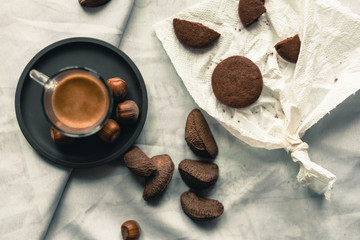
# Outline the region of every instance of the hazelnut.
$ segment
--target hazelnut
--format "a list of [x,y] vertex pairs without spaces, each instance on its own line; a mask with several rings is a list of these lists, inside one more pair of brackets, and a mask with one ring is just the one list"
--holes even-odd
[[140,234],[140,227],[138,223],[136,221],[132,220],[128,220],[122,224],[121,229],[122,236],[124,240],[138,239],[138,238]]
[[131,100],[127,100],[123,102],[118,104],[116,110],[116,116],[119,123],[128,125],[136,122],[139,116],[139,109],[137,105],[134,101]]
[[117,77],[115,77],[107,80],[107,83],[110,89],[111,90],[115,100],[118,101],[124,99],[127,93],[128,89],[127,83],[122,79]]
[[114,142],[119,136],[120,132],[120,127],[116,121],[111,119],[109,119],[105,125],[103,127],[98,133],[98,136],[104,141],[110,143]]
[[59,145],[64,145],[72,143],[75,139],[71,137],[65,135],[56,129],[55,127],[51,126],[50,130],[50,134],[51,138],[54,142],[55,143]]

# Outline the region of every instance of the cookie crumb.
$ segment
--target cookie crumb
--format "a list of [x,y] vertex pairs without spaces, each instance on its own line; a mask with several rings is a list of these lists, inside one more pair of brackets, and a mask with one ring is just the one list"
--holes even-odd
[[334,80],[335,84],[338,80],[338,78],[335,78]]
[[240,123],[240,120],[236,121],[239,123]]
[[278,115],[276,113],[274,117],[277,118],[278,118]]
[[221,109],[223,110],[224,113],[225,111],[225,109]]

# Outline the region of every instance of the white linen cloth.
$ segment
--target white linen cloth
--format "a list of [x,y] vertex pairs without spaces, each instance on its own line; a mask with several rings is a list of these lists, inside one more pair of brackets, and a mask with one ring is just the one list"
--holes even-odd
[[[312,146],[308,154],[318,163],[334,172],[338,178],[332,193],[332,202],[327,202],[298,185],[295,179],[298,168],[289,161],[290,157],[282,150],[268,150],[253,148],[232,136],[212,118],[205,114],[221,151],[215,161],[220,166],[220,178],[208,196],[223,202],[226,211],[220,218],[214,221],[199,223],[191,221],[182,211],[179,198],[180,194],[188,189],[180,177],[177,168],[178,163],[185,158],[198,159],[192,153],[184,141],[184,130],[186,115],[197,106],[187,91],[182,81],[176,73],[167,55],[152,29],[153,24],[193,5],[197,4],[199,0],[136,0],[134,9],[120,46],[134,61],[139,68],[145,80],[149,97],[149,109],[146,123],[137,143],[149,156],[164,153],[169,153],[175,164],[174,176],[163,196],[157,202],[145,203],[142,199],[143,179],[135,176],[119,161],[92,169],[74,170],[64,192],[45,239],[57,240],[78,239],[121,239],[120,228],[122,222],[131,218],[139,221],[142,231],[140,239],[243,239],[251,240],[292,239],[357,239],[360,234],[359,222],[360,204],[360,150],[358,146],[360,131],[360,95],[352,96],[311,128],[302,139]],[[0,218],[0,239],[40,239],[43,231],[41,223],[25,224],[33,216],[31,211],[15,220],[11,210],[3,210],[2,207],[29,210],[32,204],[27,204],[38,187],[33,187],[29,184],[21,184],[35,190],[16,191],[16,185],[12,196],[5,196],[11,192],[1,189]],[[17,126],[14,112],[13,118],[0,117],[1,123],[12,126],[13,138],[8,137],[9,142],[1,136],[0,152],[1,170],[0,178],[2,183],[8,169],[1,166],[21,161],[26,162],[38,158],[23,137]],[[51,201],[61,195],[63,189],[57,190],[53,186],[67,177],[53,177],[53,181],[46,182],[54,174],[54,167],[48,165],[44,159],[39,159],[33,167],[26,170],[27,174],[36,176],[39,184],[43,178],[45,184],[50,186],[45,197]],[[14,90],[5,89],[0,92],[2,115],[13,112]],[[350,8],[360,14],[360,5],[357,0],[341,0]],[[4,234],[27,225],[29,227],[11,236]],[[53,202],[37,208],[44,208],[51,216]],[[11,75],[4,71],[4,65],[0,63],[0,78],[2,83],[4,74]],[[10,46],[10,40],[0,46],[0,51]],[[11,78],[15,87],[19,76]],[[14,1],[17,8],[25,1]],[[1,128],[1,134],[7,133],[9,128]],[[13,179],[24,173],[23,168]],[[58,169],[59,175],[68,170]],[[7,200],[16,201],[17,204],[9,204]],[[3,216],[6,212],[13,222]],[[45,1],[36,1],[49,6]],[[24,67],[28,60],[23,60]],[[7,66],[14,65],[10,61]],[[23,67],[18,67],[20,73]],[[9,19],[8,24],[14,21]]]
[[[252,146],[270,149],[283,148],[290,152],[294,162],[299,162],[300,168],[297,177],[298,181],[309,187],[318,194],[325,194],[325,198],[330,198],[330,192],[335,181],[335,175],[310,160],[308,153],[309,146],[300,139],[306,131],[327,113],[360,88],[360,51],[360,31],[360,18],[336,1],[315,0],[299,1],[278,0],[265,2],[267,10],[250,28],[243,28],[237,10],[239,0],[209,0],[193,8],[175,15],[155,25],[155,30],[174,66],[195,102],[235,136]],[[211,74],[218,63],[232,55],[241,55],[249,58],[259,66],[264,80],[264,88],[257,102],[246,108],[240,109],[229,108],[218,101],[213,93],[211,85]],[[191,21],[200,22],[220,33],[221,37],[214,47],[201,51],[192,51],[182,45],[175,36],[171,20],[175,17]],[[280,58],[274,48],[275,43],[299,33],[301,41],[301,47],[298,61],[295,65]]]
[[19,0],[7,0],[1,2],[0,13],[0,107],[1,111],[0,122],[0,157],[1,161],[0,172],[0,239],[40,239],[44,237],[70,175],[71,169],[54,166],[43,159],[34,151],[22,135],[16,120],[14,104],[16,87],[23,69],[35,54],[43,48],[56,41],[71,37],[92,37],[104,40],[114,45],[119,46],[122,35],[133,6],[133,0],[119,0],[111,1],[103,6],[95,8],[84,8],[80,6],[77,0],[33,0],[29,1]]

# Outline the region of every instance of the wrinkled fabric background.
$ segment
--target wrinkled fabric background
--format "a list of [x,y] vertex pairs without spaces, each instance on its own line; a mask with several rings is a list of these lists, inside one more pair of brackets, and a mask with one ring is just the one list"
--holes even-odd
[[[163,196],[157,201],[147,203],[142,200],[143,180],[130,172],[120,159],[98,168],[73,170],[57,168],[38,157],[23,137],[16,123],[13,106],[14,93],[18,77],[28,60],[53,40],[37,45],[33,42],[15,53],[6,50],[14,42],[6,41],[12,36],[1,30],[0,94],[2,114],[0,118],[2,125],[0,129],[0,192],[0,239],[121,239],[120,226],[126,219],[136,219],[142,227],[142,239],[353,239],[359,235],[360,195],[360,151],[358,147],[360,130],[359,94],[350,97],[308,131],[303,138],[311,147],[309,154],[311,158],[337,175],[336,185],[332,192],[332,201],[327,201],[299,185],[295,178],[299,167],[290,161],[290,156],[283,150],[268,150],[253,148],[236,139],[214,120],[205,114],[219,147],[219,154],[214,162],[220,166],[220,177],[214,188],[208,193],[209,197],[217,199],[224,204],[225,212],[218,220],[200,223],[192,221],[182,212],[179,197],[188,188],[181,179],[177,169],[178,163],[185,158],[198,159],[190,150],[184,140],[184,130],[186,117],[193,108],[197,107],[174,69],[153,30],[151,25],[199,2],[192,0],[136,0],[119,47],[134,60],[143,76],[149,94],[149,109],[146,124],[136,144],[149,156],[166,153],[172,157],[176,167],[173,178]],[[116,31],[107,34],[97,33],[105,40],[115,45],[119,43]],[[360,14],[360,4],[355,0],[341,0],[343,4]],[[8,22],[0,21],[1,29],[13,29],[15,20],[6,17]],[[39,30],[35,29],[22,37],[27,41],[32,41]],[[108,26],[113,27],[122,15],[115,11]],[[19,62],[11,59],[26,53],[28,57]],[[26,164],[30,158],[39,160],[29,168]],[[116,9],[122,9],[121,0],[112,0],[110,4],[121,4]],[[36,205],[29,204],[35,195],[40,200]],[[12,76],[8,70],[12,65],[18,76]],[[32,0],[31,4],[45,5],[43,1]],[[44,18],[51,22],[52,18],[38,13],[39,18]],[[19,182],[23,183],[25,190],[17,188]],[[23,234],[5,236],[11,231]],[[69,37],[64,33],[59,33],[58,38]],[[49,182],[40,181],[45,175]],[[38,216],[45,220],[37,223]],[[44,6],[50,10],[54,6]],[[94,32],[90,31],[80,36],[89,34]],[[109,11],[104,7],[103,12]]]

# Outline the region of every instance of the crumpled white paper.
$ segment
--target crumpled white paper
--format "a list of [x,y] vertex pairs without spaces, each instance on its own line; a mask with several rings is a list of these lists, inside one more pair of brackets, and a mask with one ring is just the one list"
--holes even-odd
[[[297,177],[298,181],[329,199],[332,186],[336,179],[335,175],[310,160],[308,154],[308,145],[301,140],[306,131],[332,109],[360,88],[360,18],[341,6],[337,1],[311,0],[298,1],[294,0],[283,0],[265,1],[267,12],[261,16],[259,20],[246,29],[241,24],[238,14],[238,0],[208,0],[154,25],[156,34],[170,58],[177,72],[197,104],[235,136],[252,146],[270,149],[283,148],[291,153],[293,161],[301,163]],[[217,64],[231,55],[240,55],[251,59],[261,70],[264,82],[264,87],[261,95],[257,102],[246,108],[236,109],[225,106],[216,99],[211,87],[211,75]],[[220,39],[213,47],[203,50],[195,50],[184,47],[177,39],[173,30],[172,21],[174,17],[201,23],[222,34]],[[274,46],[277,42],[298,33],[302,44],[297,64],[290,63],[282,59],[275,51]]]

